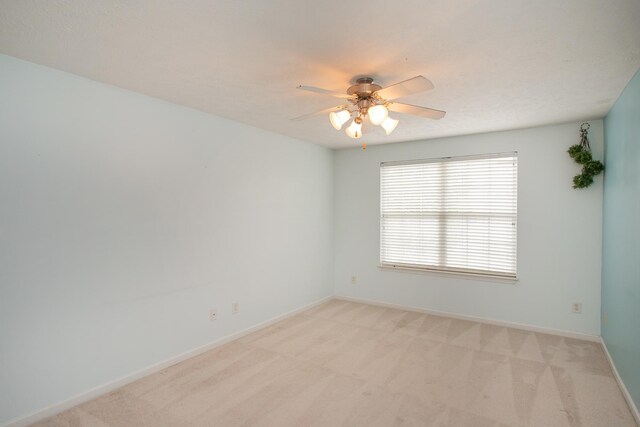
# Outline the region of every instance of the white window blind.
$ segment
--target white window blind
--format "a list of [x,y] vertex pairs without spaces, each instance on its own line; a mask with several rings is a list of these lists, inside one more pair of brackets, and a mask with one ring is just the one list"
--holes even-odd
[[381,236],[380,261],[382,266],[427,269],[502,276],[516,278],[517,218],[517,153],[501,153],[488,155],[399,162],[381,163],[381,203],[380,218]]

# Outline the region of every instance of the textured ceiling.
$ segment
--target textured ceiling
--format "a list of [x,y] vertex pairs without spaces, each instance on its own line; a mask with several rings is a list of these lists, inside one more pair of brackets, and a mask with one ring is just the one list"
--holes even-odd
[[[548,0],[532,1],[508,0],[300,1],[250,0],[240,1],[182,0],[92,1],[70,1],[0,0],[0,52],[269,130],[335,148],[437,137],[508,129],[603,117],[640,65],[640,0]],[[333,129],[324,115],[296,123],[289,118],[339,104],[339,100],[296,90],[300,83],[344,92],[357,76],[371,75],[383,86],[420,74],[432,80],[435,90],[401,99],[405,102],[445,110],[449,114],[439,122],[394,113],[401,123],[389,138],[376,126],[358,142]]]

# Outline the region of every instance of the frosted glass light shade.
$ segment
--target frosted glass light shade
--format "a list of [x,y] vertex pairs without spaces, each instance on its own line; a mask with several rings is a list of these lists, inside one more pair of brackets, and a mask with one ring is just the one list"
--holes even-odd
[[372,124],[377,125],[381,125],[385,120],[388,116],[388,112],[387,108],[383,105],[376,105],[368,109],[368,113],[367,113]]
[[362,135],[362,124],[357,123],[356,124],[355,119],[351,124],[346,130],[346,134],[350,137],[356,139],[361,137]]
[[386,133],[386,135],[388,135],[394,131],[400,120],[396,120],[389,117],[387,117],[381,124],[381,125],[384,129]]
[[340,130],[343,125],[349,120],[350,116],[350,112],[346,110],[342,110],[337,112],[332,112],[329,114],[329,118],[332,125],[336,130]]

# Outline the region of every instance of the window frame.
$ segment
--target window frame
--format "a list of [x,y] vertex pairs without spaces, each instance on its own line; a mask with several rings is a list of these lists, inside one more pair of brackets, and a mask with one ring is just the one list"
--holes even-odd
[[[486,280],[510,283],[518,282],[518,225],[519,221],[518,204],[518,171],[518,151],[505,152],[433,158],[381,162],[379,172],[379,188],[380,192],[379,209],[379,262],[378,267],[382,269],[403,271],[413,273],[435,274],[441,276],[456,276],[464,278]],[[514,156],[515,160],[515,213],[514,217],[515,223],[515,229],[514,244],[515,248],[514,257],[514,273],[507,273],[490,270],[480,270],[406,263],[383,262],[383,226],[382,173],[385,166],[437,163],[484,159],[494,159]],[[445,244],[442,236],[438,241],[439,246]]]

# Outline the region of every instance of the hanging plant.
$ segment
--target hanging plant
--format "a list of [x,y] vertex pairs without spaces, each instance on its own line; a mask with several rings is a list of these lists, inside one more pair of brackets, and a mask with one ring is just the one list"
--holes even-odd
[[570,157],[574,159],[578,164],[582,165],[582,173],[573,177],[573,189],[589,187],[593,182],[593,178],[604,170],[604,166],[602,162],[593,159],[587,135],[590,127],[589,123],[583,123],[580,128],[580,134],[581,138],[579,144],[572,145],[568,150]]

